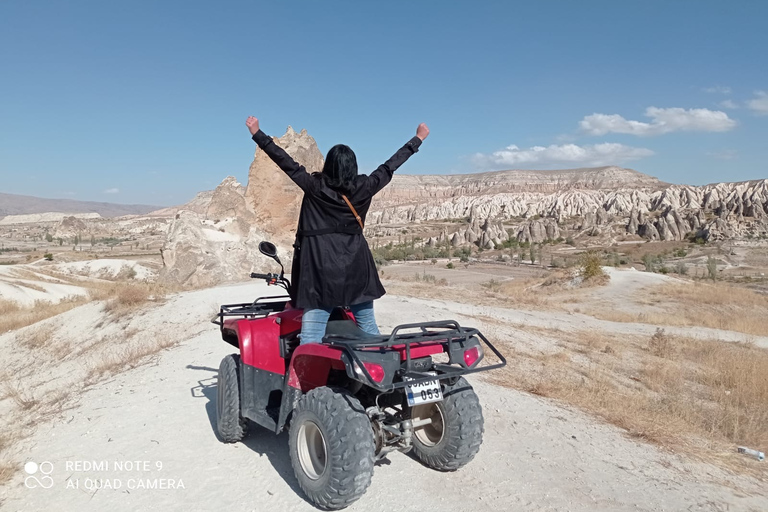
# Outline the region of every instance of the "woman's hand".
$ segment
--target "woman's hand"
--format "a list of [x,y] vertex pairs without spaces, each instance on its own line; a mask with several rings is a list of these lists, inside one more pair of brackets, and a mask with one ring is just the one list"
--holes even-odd
[[259,130],[259,123],[258,119],[252,116],[249,116],[246,121],[246,125],[250,131],[251,135],[255,135]]
[[420,138],[422,141],[427,138],[430,132],[426,124],[424,123],[420,123],[417,129],[416,136]]

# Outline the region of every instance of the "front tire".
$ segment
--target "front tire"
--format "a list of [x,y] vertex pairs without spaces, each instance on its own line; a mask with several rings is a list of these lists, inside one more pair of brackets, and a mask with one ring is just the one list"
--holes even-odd
[[216,407],[217,411],[217,430],[220,438],[223,442],[230,443],[241,441],[245,436],[247,428],[247,422],[240,414],[240,402],[239,367],[240,363],[239,356],[232,354],[222,358],[218,374],[217,397]]
[[454,471],[469,463],[479,451],[484,430],[482,410],[478,398],[470,384],[462,376],[452,385],[445,385],[443,389],[444,401],[414,406],[410,410],[410,416],[414,423],[425,420],[432,420],[427,424],[414,428],[413,450],[418,459],[428,467],[442,471]]
[[346,390],[339,388],[318,387],[310,391],[302,397],[294,410],[289,433],[289,451],[294,472],[301,488],[313,504],[322,509],[335,510],[345,508],[362,496],[370,484],[374,466],[375,445],[370,421],[358,399]]

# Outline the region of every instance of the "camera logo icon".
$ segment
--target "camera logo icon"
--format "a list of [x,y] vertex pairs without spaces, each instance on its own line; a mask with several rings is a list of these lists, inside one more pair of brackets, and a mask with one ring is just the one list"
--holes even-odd
[[40,487],[41,488],[47,489],[52,487],[54,483],[53,479],[50,475],[53,471],[53,465],[50,461],[45,461],[38,464],[32,461],[28,461],[24,466],[24,470],[28,475],[24,481],[26,487],[32,489]]

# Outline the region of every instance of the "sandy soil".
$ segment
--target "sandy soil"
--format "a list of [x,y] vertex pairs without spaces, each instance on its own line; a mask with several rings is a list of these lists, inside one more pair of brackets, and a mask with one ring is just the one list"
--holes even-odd
[[67,297],[74,296],[82,296],[88,294],[84,288],[59,282],[47,276],[40,276],[42,279],[30,279],[18,277],[14,270],[20,268],[29,271],[32,267],[28,265],[18,266],[0,266],[0,298],[17,302],[22,305],[30,305],[39,300],[53,302],[57,302]]
[[146,280],[156,277],[155,271],[133,260],[121,259],[98,259],[96,260],[81,261],[57,264],[49,266],[50,269],[60,273],[105,278],[113,278],[129,269],[135,272],[134,279],[141,280]]
[[[315,510],[302,496],[291,470],[285,434],[278,436],[254,426],[246,442],[229,445],[221,444],[214,433],[217,369],[220,359],[232,349],[219,339],[216,327],[207,323],[216,303],[246,301],[267,291],[263,286],[247,284],[180,294],[135,321],[156,329],[166,325],[188,340],[153,359],[151,363],[120,375],[91,388],[79,398],[77,407],[40,426],[19,447],[19,461],[50,462],[33,475],[41,479],[50,468],[51,488],[27,488],[22,470],[0,491],[0,504],[4,510],[62,511],[183,510]],[[420,511],[435,508],[450,511],[483,510],[602,510],[609,511],[704,510],[768,510],[764,483],[673,455],[629,438],[618,429],[544,399],[492,385],[477,377],[472,380],[484,408],[486,437],[477,459],[456,473],[439,473],[426,468],[407,455],[395,454],[377,466],[368,494],[347,510],[385,511],[394,509]],[[512,325],[516,322],[633,331],[644,326],[598,321],[582,315],[527,312],[387,295],[377,303],[377,315],[383,330],[408,320],[455,318],[466,325],[483,323],[470,320],[477,316]],[[169,486],[172,479],[176,489],[141,489],[139,485]],[[126,470],[129,461],[140,465],[140,469]],[[105,466],[86,470],[84,462]],[[93,488],[108,481],[113,488]],[[77,309],[66,314],[77,319]]]

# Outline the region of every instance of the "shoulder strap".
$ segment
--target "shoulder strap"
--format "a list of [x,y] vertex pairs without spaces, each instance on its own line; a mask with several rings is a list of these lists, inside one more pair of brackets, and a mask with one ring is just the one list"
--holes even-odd
[[364,226],[360,216],[358,214],[348,198],[347,199],[346,195],[342,194],[342,197],[352,212],[361,228],[362,229],[364,229]]

